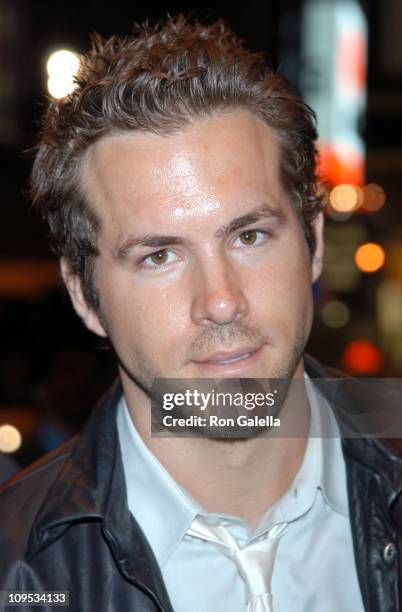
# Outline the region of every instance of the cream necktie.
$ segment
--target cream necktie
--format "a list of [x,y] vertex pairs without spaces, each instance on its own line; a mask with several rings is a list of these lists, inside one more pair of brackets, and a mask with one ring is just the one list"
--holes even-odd
[[186,534],[213,543],[226,556],[234,562],[246,586],[247,592],[247,605],[246,612],[273,612],[271,588],[271,581],[275,556],[280,538],[287,528],[287,524],[281,524],[273,527],[268,533],[264,540],[259,540],[241,549],[235,539],[226,528],[220,525],[211,527],[203,517],[197,516]]

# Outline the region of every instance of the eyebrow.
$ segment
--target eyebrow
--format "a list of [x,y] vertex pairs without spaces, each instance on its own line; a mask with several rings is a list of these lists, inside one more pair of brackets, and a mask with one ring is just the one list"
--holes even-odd
[[[234,219],[227,224],[217,229],[214,234],[217,238],[225,237],[236,231],[256,222],[262,219],[272,219],[278,222],[279,225],[283,225],[286,220],[286,215],[283,210],[274,206],[265,203],[263,206]],[[132,235],[125,239],[116,249],[115,254],[117,259],[124,260],[135,247],[162,248],[169,246],[185,244],[186,240],[179,236],[171,235],[143,234],[145,235]]]

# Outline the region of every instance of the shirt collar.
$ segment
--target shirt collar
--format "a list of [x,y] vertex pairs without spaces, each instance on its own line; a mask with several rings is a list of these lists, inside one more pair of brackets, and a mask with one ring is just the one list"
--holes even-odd
[[310,420],[309,435],[301,465],[292,483],[283,495],[265,514],[261,519],[254,533],[254,537],[258,537],[278,523],[298,520],[312,508],[320,491],[325,501],[331,509],[347,517],[348,513],[348,501],[346,485],[346,474],[338,427],[328,402],[318,391],[309,377],[305,372],[304,378],[310,410]]
[[341,445],[340,432],[335,417],[328,401],[320,392],[310,377],[305,373],[306,390],[310,407],[311,418],[309,442],[316,440],[320,450],[320,460],[321,466],[317,485],[321,490],[325,500],[333,510],[347,517],[349,516],[345,463]]
[[187,531],[196,515],[202,511],[201,507],[191,496],[180,487],[164,467],[147,447],[134,425],[123,395],[119,403],[117,411],[117,424],[127,489],[128,507],[138,522],[151,546],[160,566],[164,564],[179,544]]

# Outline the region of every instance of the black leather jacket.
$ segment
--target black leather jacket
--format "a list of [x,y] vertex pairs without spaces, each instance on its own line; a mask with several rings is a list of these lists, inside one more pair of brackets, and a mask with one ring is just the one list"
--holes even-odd
[[[0,590],[37,591],[69,591],[71,612],[172,612],[172,607],[155,558],[140,528],[128,510],[124,477],[116,429],[115,408],[121,392],[117,383],[105,397],[90,418],[80,435],[26,469],[0,490]],[[399,546],[402,530],[402,462],[397,441],[364,438],[342,440],[346,464],[350,514],[357,570],[364,603],[368,612],[402,612],[401,575],[399,564]],[[306,370],[311,377],[319,379],[329,376],[314,360],[306,359]],[[32,609],[53,610],[49,602],[41,608],[16,607],[24,611]]]

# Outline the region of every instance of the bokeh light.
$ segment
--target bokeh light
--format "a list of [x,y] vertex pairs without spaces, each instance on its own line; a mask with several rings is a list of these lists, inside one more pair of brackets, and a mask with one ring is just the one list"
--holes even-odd
[[350,311],[348,307],[344,302],[337,300],[331,300],[325,304],[321,311],[321,317],[325,325],[329,327],[334,329],[338,329],[345,326],[349,322],[350,316]]
[[366,340],[355,340],[347,345],[344,351],[342,359],[344,368],[350,373],[356,375],[367,375],[367,376],[379,374],[382,370],[384,366],[384,354],[373,344]]
[[363,200],[363,195],[362,190],[358,186],[350,184],[340,184],[332,189],[329,196],[329,201],[332,208],[338,213],[350,213],[359,208]]
[[6,424],[0,426],[0,452],[7,453],[12,453],[16,451],[21,446],[22,438],[20,433],[18,429],[12,425]]
[[57,99],[63,98],[71,93],[76,86],[74,80],[74,76],[77,74],[80,64],[78,56],[74,53],[68,50],[63,49],[52,53],[47,62],[47,71],[49,76],[47,86],[48,84],[48,90],[51,96]]
[[355,253],[355,264],[362,272],[371,273],[375,272],[383,266],[385,261],[385,251],[381,246],[375,243],[367,243],[360,246]]
[[365,211],[375,212],[381,208],[385,204],[386,196],[384,189],[380,185],[376,184],[369,184],[363,187],[363,203],[362,205]]

